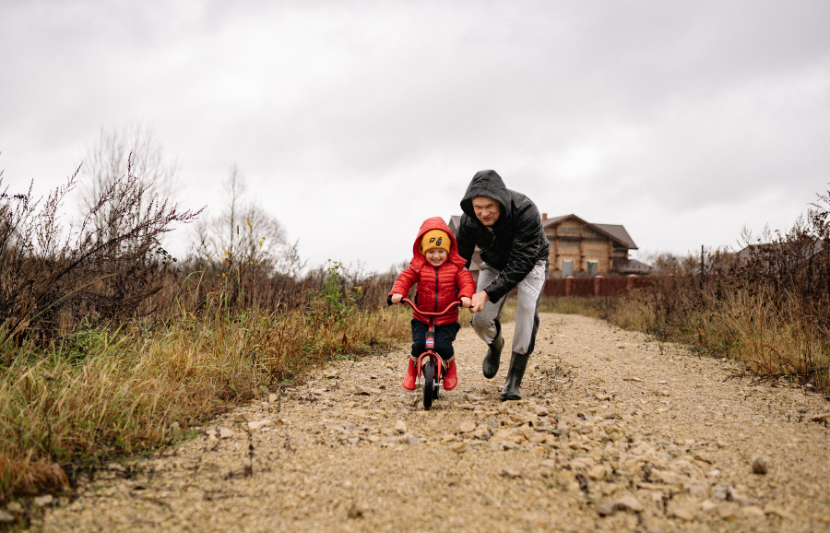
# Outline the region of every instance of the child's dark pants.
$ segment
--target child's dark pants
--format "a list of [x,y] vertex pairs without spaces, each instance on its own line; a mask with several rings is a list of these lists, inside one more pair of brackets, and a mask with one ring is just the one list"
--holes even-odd
[[[458,321],[450,324],[435,326],[434,330],[435,336],[435,347],[434,351],[440,355],[446,362],[454,357],[453,343],[460,328]],[[415,319],[411,320],[412,339],[413,339],[411,356],[416,359],[426,351],[425,338],[429,328],[427,324]]]

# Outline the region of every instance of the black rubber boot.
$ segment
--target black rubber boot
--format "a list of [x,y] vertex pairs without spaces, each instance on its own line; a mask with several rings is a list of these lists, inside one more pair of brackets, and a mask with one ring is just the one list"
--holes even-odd
[[529,356],[513,352],[511,359],[506,383],[502,392],[502,401],[511,400],[521,400],[519,388],[525,372]]
[[496,320],[496,326],[497,332],[495,340],[488,346],[488,351],[484,358],[482,367],[484,378],[491,379],[496,375],[499,369],[501,353],[504,345],[504,340],[501,332],[500,323]]

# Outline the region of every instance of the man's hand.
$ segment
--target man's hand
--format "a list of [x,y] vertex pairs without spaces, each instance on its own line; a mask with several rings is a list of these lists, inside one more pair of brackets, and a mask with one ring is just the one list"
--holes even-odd
[[482,291],[474,295],[473,295],[471,303],[471,312],[474,313],[480,312],[483,308],[486,302],[489,301],[489,295],[484,291]]
[[391,296],[391,300],[393,304],[399,304],[401,301],[403,297],[402,295],[398,294],[394,294]]
[[462,308],[469,308],[471,304],[471,299],[466,297],[461,297],[460,299]]

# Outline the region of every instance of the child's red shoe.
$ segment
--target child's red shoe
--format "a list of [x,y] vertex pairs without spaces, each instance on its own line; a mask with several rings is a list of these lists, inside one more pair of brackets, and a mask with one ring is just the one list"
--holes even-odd
[[444,375],[443,384],[445,390],[450,390],[454,389],[457,385],[458,381],[456,364],[454,358],[448,362],[448,367]]
[[403,380],[402,385],[403,388],[409,391],[415,390],[416,386],[416,374],[414,361],[410,358],[408,361],[408,367],[407,372]]

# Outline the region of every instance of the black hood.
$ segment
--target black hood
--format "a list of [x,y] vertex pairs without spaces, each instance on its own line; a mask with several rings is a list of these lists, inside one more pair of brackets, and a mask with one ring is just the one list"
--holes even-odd
[[472,203],[472,199],[476,197],[487,197],[496,200],[501,206],[501,212],[497,224],[507,221],[511,218],[511,193],[506,187],[500,175],[495,170],[483,170],[476,173],[472,179],[460,204],[463,211],[474,221],[480,224],[476,216]]

